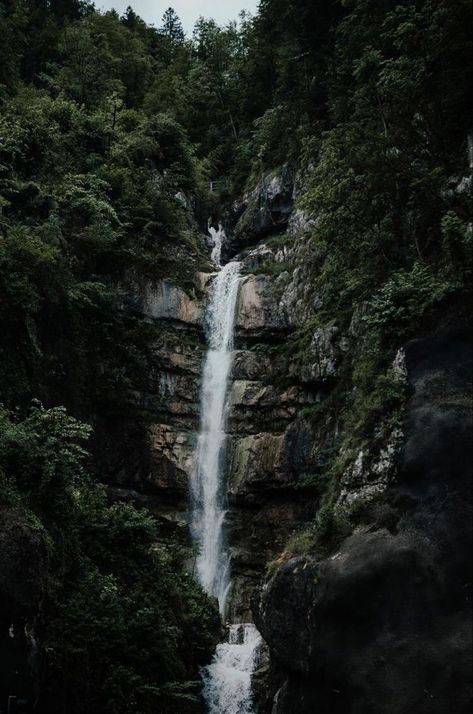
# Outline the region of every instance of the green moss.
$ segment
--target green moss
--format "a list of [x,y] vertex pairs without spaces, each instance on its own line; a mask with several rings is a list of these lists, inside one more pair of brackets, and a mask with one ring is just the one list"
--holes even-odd
[[323,559],[335,551],[343,541],[352,533],[354,525],[349,514],[336,514],[332,506],[327,504],[322,506],[313,522],[296,533],[288,542],[284,552],[279,559],[268,564],[268,575],[272,574],[281,564],[290,558],[308,554],[313,555],[319,559]]

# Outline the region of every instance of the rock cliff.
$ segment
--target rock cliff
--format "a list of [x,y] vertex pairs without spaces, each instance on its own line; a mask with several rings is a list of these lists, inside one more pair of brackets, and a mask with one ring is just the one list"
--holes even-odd
[[[228,614],[233,621],[252,621],[250,601],[255,588],[262,580],[267,565],[282,549],[293,531],[314,516],[317,498],[307,498],[314,491],[309,478],[316,468],[312,431],[302,411],[319,400],[332,366],[314,366],[305,374],[281,348],[297,325],[286,302],[291,299],[292,271],[285,270],[275,275],[262,272],[270,265],[280,266],[285,250],[271,245],[271,239],[288,229],[293,201],[293,177],[287,168],[281,175],[275,174],[263,181],[228,218],[233,228],[225,250],[243,249],[236,257],[242,264],[242,280],[235,322],[236,348],[232,379],[227,462],[229,509],[226,535],[232,551],[233,585]],[[113,435],[114,448],[104,449],[107,459],[104,470],[108,479],[110,498],[147,505],[161,524],[163,534],[189,543],[189,481],[193,467],[199,420],[199,394],[202,366],[206,349],[204,315],[212,274],[196,273],[194,287],[186,291],[166,279],[155,285],[144,281],[134,287],[130,302],[133,310],[157,329],[158,339],[152,347],[151,368],[144,388],[134,399],[147,410],[147,427],[119,423]],[[107,422],[106,434],[112,430]]]
[[405,435],[399,455],[396,479],[367,517],[330,557],[322,560],[309,556],[294,558],[279,569],[265,586],[255,607],[256,620],[268,644],[277,669],[284,672],[282,683],[269,710],[276,714],[290,712],[418,712],[468,711],[471,692],[458,683],[468,681],[471,625],[470,587],[471,577],[469,548],[471,541],[470,471],[471,467],[471,406],[468,381],[471,374],[471,337],[462,329],[439,331],[405,345],[408,380],[412,391],[405,418]]
[[[226,470],[229,502],[226,536],[231,549],[233,584],[229,599],[229,616],[234,622],[255,620],[268,646],[256,679],[260,713],[321,712],[396,714],[467,711],[469,692],[456,684],[466,679],[469,623],[468,545],[471,541],[469,497],[471,405],[470,395],[471,346],[461,307],[447,303],[432,313],[416,339],[400,344],[391,371],[405,391],[402,419],[397,424],[381,423],[355,448],[347,449],[335,414],[350,387],[347,375],[364,349],[360,318],[355,314],[349,326],[319,319],[321,300],[306,264],[314,226],[298,207],[298,194],[292,174],[287,170],[266,177],[228,217],[226,254],[241,261],[243,275],[235,323],[235,343]],[[188,540],[188,494],[198,427],[200,374],[205,351],[204,306],[212,275],[199,273],[189,294],[168,282],[141,287],[134,303],[144,319],[160,326],[161,339],[153,347],[153,367],[140,399],[151,415],[142,443],[146,456],[134,470],[130,457],[110,488],[112,498],[128,498],[146,503],[160,520],[164,531]],[[287,543],[319,514],[330,490],[334,489],[332,522],[343,524],[321,552],[308,547],[306,554],[291,558]],[[343,464],[335,489],[323,478],[333,455]]]

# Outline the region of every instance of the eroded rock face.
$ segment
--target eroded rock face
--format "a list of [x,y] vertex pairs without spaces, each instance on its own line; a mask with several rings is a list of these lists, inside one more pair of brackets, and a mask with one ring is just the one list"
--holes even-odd
[[196,443],[196,434],[188,431],[179,431],[171,425],[165,424],[154,424],[150,427],[151,437],[151,460],[150,471],[148,480],[149,484],[163,496],[183,501],[187,500],[190,479],[194,462],[194,454]]
[[384,434],[384,442],[378,453],[367,453],[362,449],[357,455],[355,460],[342,476],[340,484],[340,493],[335,506],[337,512],[341,514],[348,509],[352,509],[357,506],[364,507],[384,494],[393,483],[397,474],[397,459],[404,435],[403,430],[399,428],[393,428],[388,434]]
[[[253,593],[262,579],[268,563],[276,558],[283,552],[288,539],[300,525],[314,517],[318,499],[302,487],[304,481],[315,469],[316,442],[310,426],[302,419],[293,415],[287,419],[286,426],[281,432],[266,432],[260,431],[250,434],[232,433],[228,447],[228,491],[229,495],[228,540],[232,555],[233,586],[229,599],[229,613],[235,621],[251,621],[252,617],[250,604]],[[258,424],[264,423],[264,413],[250,421],[258,430]]]
[[169,528],[179,530],[178,536],[184,542],[189,539],[187,524],[188,520],[189,480],[191,476],[199,422],[200,378],[206,348],[203,323],[203,310],[212,275],[205,273],[196,273],[194,285],[188,292],[167,280],[152,284],[146,281],[139,287],[136,283],[130,305],[156,337],[148,346],[147,370],[139,391],[134,394],[135,407],[147,411],[146,423],[108,419],[102,428],[100,422],[95,426],[93,447],[105,478],[110,488],[111,500],[124,500],[147,506],[167,532]]
[[144,315],[156,319],[170,319],[194,324],[198,322],[201,316],[201,307],[198,301],[193,299],[180,288],[169,281],[163,280],[156,284],[147,283],[144,288],[142,298],[142,310]]
[[233,443],[231,447],[231,457],[228,488],[231,498],[244,498],[250,494],[257,495],[258,491],[276,489],[289,485],[293,487],[310,471],[313,441],[313,435],[309,426],[301,420],[292,422],[283,433],[259,433],[238,438],[233,438]]
[[314,328],[309,345],[303,357],[295,360],[290,366],[290,374],[297,376],[304,382],[323,382],[339,376],[339,370],[344,354],[349,350],[349,342],[340,332],[336,325],[327,325]]
[[277,292],[274,285],[274,281],[269,275],[250,275],[242,281],[235,323],[236,329],[251,331],[262,330],[283,329],[286,325],[284,317],[279,309]]
[[[231,551],[233,586],[229,601],[229,613],[234,622],[251,620],[250,603],[252,593],[263,577],[267,564],[281,555],[290,536],[305,522],[313,518],[318,505],[319,494],[311,485],[319,468],[319,451],[324,448],[326,435],[320,436],[304,418],[304,411],[320,401],[337,378],[347,342],[335,325],[315,327],[309,344],[310,360],[293,355],[285,346],[288,338],[314,316],[320,306],[320,300],[303,278],[300,267],[307,262],[307,232],[313,223],[301,212],[292,213],[293,179],[284,170],[277,175],[268,176],[247,200],[230,246],[230,255],[245,247],[236,257],[241,263],[242,280],[235,324],[236,349],[233,369],[228,428],[230,435],[227,452],[227,470],[229,501],[227,536]],[[271,206],[278,206],[279,196],[284,210],[270,218]],[[275,240],[270,237],[286,231]]]
[[264,588],[255,607],[255,619],[270,648],[272,660],[285,680],[266,709],[274,714],[308,713],[379,714],[443,714],[448,711],[466,714],[471,705],[469,654],[471,650],[471,608],[468,591],[471,580],[471,557],[472,526],[469,500],[471,465],[471,406],[469,387],[471,376],[471,336],[460,328],[414,341],[405,346],[405,371],[413,392],[404,426],[405,437],[399,458],[397,481],[385,486],[384,509],[390,511],[390,529],[385,528],[373,510],[372,523],[359,528],[330,558],[320,561],[310,556],[293,559],[277,571]]
[[232,555],[232,587],[228,600],[229,614],[232,620],[242,622],[251,622],[253,618],[251,602],[255,592],[261,584],[268,562],[272,561],[284,551],[288,538],[300,524],[315,516],[315,503],[303,493],[274,492],[261,490],[255,498],[249,491],[243,499],[230,504],[228,523],[229,539]]
[[294,203],[294,174],[286,165],[277,171],[265,176],[253,191],[244,197],[242,203],[236,206],[235,213],[237,218],[236,225],[232,233],[232,239],[227,249],[229,256],[239,252],[249,245],[253,245],[266,236],[276,234],[286,228],[291,215]]

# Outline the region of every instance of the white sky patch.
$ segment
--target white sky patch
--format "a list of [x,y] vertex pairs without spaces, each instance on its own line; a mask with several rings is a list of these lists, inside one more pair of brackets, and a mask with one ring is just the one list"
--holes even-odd
[[247,10],[255,15],[260,0],[95,0],[96,7],[101,10],[109,10],[113,8],[121,15],[129,4],[137,14],[149,24],[159,28],[163,14],[168,7],[173,7],[180,18],[187,34],[191,36],[193,27],[197,19],[201,16],[214,19],[220,24],[225,24],[232,20],[237,20],[240,10]]

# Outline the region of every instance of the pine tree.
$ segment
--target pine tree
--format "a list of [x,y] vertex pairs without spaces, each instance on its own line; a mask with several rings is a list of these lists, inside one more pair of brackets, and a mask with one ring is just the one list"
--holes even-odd
[[164,14],[162,20],[162,27],[160,28],[160,32],[173,40],[179,42],[183,42],[185,38],[183,27],[179,17],[173,8],[169,7]]
[[138,15],[134,11],[131,6],[127,6],[127,7],[121,19],[122,23],[131,30],[136,26],[137,22]]

